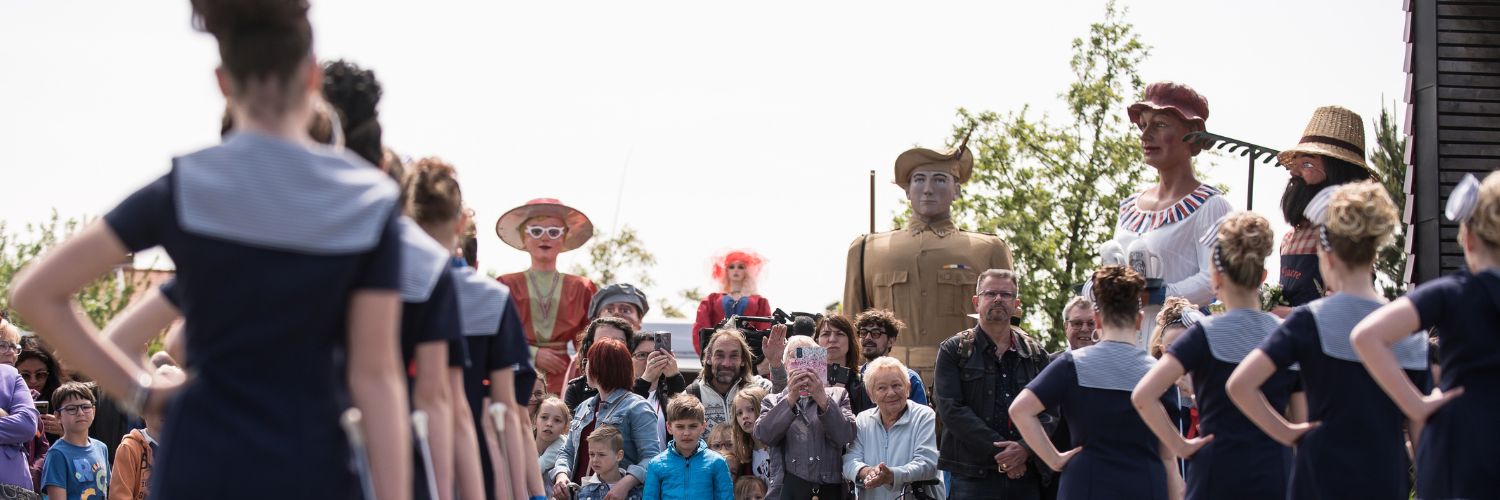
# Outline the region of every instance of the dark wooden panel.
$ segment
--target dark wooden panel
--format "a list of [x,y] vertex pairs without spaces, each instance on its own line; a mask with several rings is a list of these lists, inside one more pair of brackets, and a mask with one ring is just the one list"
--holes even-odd
[[1495,45],[1500,44],[1500,33],[1489,32],[1481,33],[1439,32],[1437,35],[1437,43],[1445,45]]
[[1443,240],[1456,241],[1458,234],[1458,228],[1456,224],[1451,225],[1445,224],[1440,233],[1440,239]]
[[1464,31],[1484,33],[1492,33],[1500,31],[1500,19],[1491,19],[1439,18],[1437,21],[1437,29],[1440,31]]
[[1474,75],[1443,73],[1437,73],[1437,82],[1439,86],[1454,86],[1469,87],[1492,88],[1500,88],[1500,75]]
[[1459,142],[1472,143],[1485,143],[1500,144],[1500,129],[1486,130],[1470,130],[1448,129],[1440,129],[1439,134],[1439,141],[1443,143]]
[[1441,161],[1441,171],[1461,171],[1486,172],[1500,168],[1500,159],[1494,158],[1443,158]]
[[1500,145],[1488,144],[1440,144],[1439,148],[1440,152],[1444,157],[1459,156],[1492,158],[1496,163],[1500,163]]
[[1451,127],[1488,130],[1500,129],[1500,117],[1492,116],[1478,116],[1443,114],[1439,114],[1438,126],[1446,128]]
[[[1445,198],[1449,192],[1451,192],[1452,186],[1461,181],[1464,176],[1472,174],[1482,179],[1484,172],[1463,171],[1449,170],[1443,169],[1440,173],[1440,181],[1444,187],[1442,194]],[[1497,167],[1500,167],[1500,162],[1497,162]]]
[[[1500,120],[1500,102],[1468,101],[1446,100],[1440,100],[1438,103],[1438,113],[1445,113],[1478,114],[1493,115]],[[1500,69],[1500,65],[1497,65],[1497,69]],[[1500,126],[1499,122],[1496,126]]]
[[1445,59],[1462,59],[1483,60],[1492,61],[1496,59],[1500,59],[1500,46],[1438,46],[1438,57]]
[[1440,60],[1438,62],[1438,71],[1441,73],[1456,73],[1473,74],[1500,75],[1500,65],[1492,61]]
[[1500,89],[1473,88],[1457,87],[1440,87],[1438,91],[1438,99],[1443,100],[1480,101],[1487,101],[1500,102]]
[[1466,264],[1462,255],[1443,255],[1440,261],[1440,265],[1442,268],[1442,275],[1446,275],[1467,265]]
[[1500,18],[1500,4],[1487,3],[1467,4],[1444,4],[1440,3],[1437,7],[1437,15],[1440,16],[1439,25],[1441,27],[1445,17],[1477,17]]
[[1441,252],[1445,255],[1463,255],[1463,250],[1459,243],[1455,240],[1440,241],[1440,246]]

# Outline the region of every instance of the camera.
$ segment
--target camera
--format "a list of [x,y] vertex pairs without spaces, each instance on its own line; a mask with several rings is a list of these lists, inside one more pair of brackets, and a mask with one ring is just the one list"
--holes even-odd
[[[788,337],[803,335],[811,337],[815,335],[816,323],[823,318],[820,314],[797,312],[787,313],[778,307],[771,316],[731,316],[712,328],[704,328],[699,331],[700,350],[707,355],[709,348],[708,343],[716,330],[726,328],[733,328],[741,332],[750,348],[754,364],[758,364],[765,359],[763,348],[764,339],[770,334],[770,325],[785,325],[790,323]],[[765,329],[760,329],[760,325],[765,325]]]

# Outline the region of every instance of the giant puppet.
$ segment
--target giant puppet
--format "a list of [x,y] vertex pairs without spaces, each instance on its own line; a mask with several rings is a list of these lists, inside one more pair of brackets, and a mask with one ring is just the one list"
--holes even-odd
[[978,275],[988,269],[1012,269],[1012,256],[1008,245],[997,236],[958,230],[951,218],[951,205],[961,194],[961,185],[971,177],[974,159],[965,139],[954,151],[942,152],[917,147],[904,152],[894,161],[895,183],[905,191],[913,213],[903,229],[860,236],[849,246],[843,312],[851,316],[872,308],[890,310],[905,324],[889,354],[919,373],[930,385],[940,342],[958,332],[975,326],[973,300]]
[[543,198],[533,200],[504,214],[497,220],[496,231],[501,240],[513,247],[527,252],[531,258],[531,266],[526,271],[502,275],[497,279],[509,287],[532,351],[534,365],[545,379],[548,393],[560,394],[569,361],[568,346],[589,323],[588,310],[590,301],[596,291],[596,285],[587,278],[558,272],[556,263],[559,253],[582,247],[593,235],[593,225],[583,213],[556,200]]

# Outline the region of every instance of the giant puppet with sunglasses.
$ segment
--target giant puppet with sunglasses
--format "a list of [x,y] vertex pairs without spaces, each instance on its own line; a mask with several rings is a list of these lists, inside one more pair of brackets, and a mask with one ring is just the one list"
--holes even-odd
[[545,378],[548,393],[560,394],[569,362],[568,345],[577,341],[589,322],[588,312],[590,301],[597,291],[596,285],[585,277],[562,273],[557,270],[557,259],[560,253],[579,248],[593,236],[593,227],[587,215],[554,199],[543,198],[530,201],[505,213],[496,223],[497,234],[505,243],[530,255],[531,264],[527,270],[500,276],[498,280],[509,287],[533,354],[533,364]]

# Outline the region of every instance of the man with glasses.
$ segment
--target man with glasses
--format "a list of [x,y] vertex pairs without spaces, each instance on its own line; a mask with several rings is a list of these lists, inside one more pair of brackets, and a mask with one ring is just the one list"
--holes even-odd
[[[1010,270],[991,269],[979,274],[972,302],[979,314],[978,325],[953,336],[940,344],[936,366],[935,398],[942,426],[939,448],[939,468],[952,473],[951,498],[986,498],[1035,500],[1041,498],[1042,487],[1052,476],[1050,469],[1034,457],[1009,419],[1008,410],[1015,397],[1051,360],[1041,343],[1011,325],[1011,318],[1018,314],[1021,302],[1018,276]],[[1044,414],[1041,421],[1050,435],[1057,423],[1053,416]]]
[[[860,376],[863,376],[866,366],[872,361],[888,354],[904,324],[889,311],[881,309],[871,309],[859,314],[855,320],[857,333],[861,347],[861,352],[866,362],[859,367]],[[907,369],[911,387],[909,399],[923,405],[929,404],[926,389],[920,377],[915,370]]]
[[1063,312],[1063,318],[1068,346],[1068,350],[1075,350],[1092,345],[1096,343],[1095,336],[1096,326],[1093,319],[1093,303],[1085,297],[1075,296],[1066,305]]

